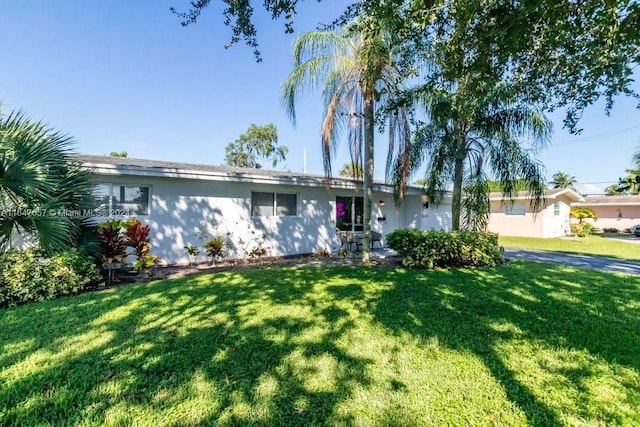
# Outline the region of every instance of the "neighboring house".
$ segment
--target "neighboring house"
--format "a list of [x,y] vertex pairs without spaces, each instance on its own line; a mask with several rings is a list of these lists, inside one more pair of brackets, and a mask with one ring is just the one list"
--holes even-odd
[[[256,169],[249,169],[102,156],[79,155],[75,158],[94,171],[98,183],[97,192],[102,201],[103,216],[95,219],[100,222],[114,216],[119,218],[136,217],[151,227],[152,253],[161,257],[166,264],[181,264],[189,261],[184,247],[191,244],[202,248],[202,242],[198,237],[198,231],[205,225],[209,232],[233,237],[236,256],[260,242],[260,236],[264,235],[264,246],[269,248],[269,255],[289,255],[315,253],[325,251],[335,252],[340,246],[338,230],[362,232],[363,199],[361,182],[343,178],[332,178],[330,187],[323,176]],[[373,191],[372,229],[384,235],[398,228],[431,229],[451,229],[450,199],[439,206],[430,206],[423,190],[418,187],[410,187],[401,206],[396,208],[393,201],[392,186],[376,183]],[[207,256],[201,255],[198,261],[204,261]]]
[[545,191],[544,201],[539,211],[534,212],[531,207],[531,199],[527,192],[518,192],[513,200],[505,199],[502,193],[490,193],[491,209],[489,219],[488,230],[492,232],[507,236],[542,237],[547,238],[564,236],[570,232],[570,209],[573,203],[583,201],[583,197],[575,191],[568,189],[550,189]]
[[593,209],[598,217],[596,221],[589,220],[596,226],[601,229],[610,228],[615,228],[621,231],[628,229],[640,223],[640,196],[585,196],[583,201],[573,203],[572,206],[581,207],[588,207]]

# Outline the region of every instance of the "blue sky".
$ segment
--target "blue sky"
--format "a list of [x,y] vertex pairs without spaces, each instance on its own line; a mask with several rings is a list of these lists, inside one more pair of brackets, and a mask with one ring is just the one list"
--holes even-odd
[[[279,144],[288,146],[290,151],[286,163],[277,168],[302,171],[304,149],[307,153],[307,172],[322,173],[320,145],[321,103],[319,91],[311,92],[297,104],[297,127],[293,127],[280,104],[281,84],[291,70],[291,45],[295,35],[315,28],[318,24],[331,21],[344,8],[345,0],[304,1],[299,10],[293,35],[284,34],[284,23],[270,20],[256,2],[256,22],[264,62],[256,63],[251,49],[241,43],[225,50],[231,31],[222,24],[221,8],[217,4],[205,11],[197,24],[183,28],[178,17],[169,12],[169,6],[186,9],[188,0],[89,1],[79,0],[0,1],[0,26],[3,36],[3,46],[0,50],[0,97],[4,113],[18,107],[34,118],[42,119],[57,129],[74,136],[77,151],[88,154],[107,154],[112,151],[127,151],[130,157],[212,164],[224,163],[224,147],[247,130],[250,124],[276,123],[279,133]],[[610,117],[605,116],[603,104],[596,104],[586,111],[580,124],[583,129],[582,135],[572,136],[562,129],[562,113],[550,114],[556,129],[552,144],[538,155],[546,167],[548,177],[561,170],[577,177],[580,191],[597,194],[632,167],[631,156],[640,143],[640,113],[632,100],[619,98]],[[385,154],[382,140],[376,153],[376,179],[383,179]],[[346,147],[342,147],[335,162],[336,171],[347,160]]]

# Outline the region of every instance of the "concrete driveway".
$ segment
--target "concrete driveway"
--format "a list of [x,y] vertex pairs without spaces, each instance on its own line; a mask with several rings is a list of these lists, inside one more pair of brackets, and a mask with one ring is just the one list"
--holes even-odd
[[523,260],[571,266],[605,271],[640,275],[640,262],[623,260],[613,258],[576,254],[510,248],[505,248],[505,259],[510,259]]

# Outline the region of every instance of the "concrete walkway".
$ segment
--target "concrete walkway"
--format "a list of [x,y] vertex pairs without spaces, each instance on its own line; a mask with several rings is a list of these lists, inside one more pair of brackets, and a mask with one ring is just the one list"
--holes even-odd
[[640,275],[640,262],[604,257],[576,254],[510,248],[505,248],[505,258],[510,259],[523,260],[555,264],[613,272],[632,274]]

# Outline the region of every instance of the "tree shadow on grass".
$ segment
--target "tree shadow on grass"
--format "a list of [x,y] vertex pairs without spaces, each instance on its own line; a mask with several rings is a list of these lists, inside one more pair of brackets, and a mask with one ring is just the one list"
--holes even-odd
[[[229,424],[306,425],[319,424],[329,419],[343,423],[352,422],[349,414],[334,414],[335,405],[349,396],[354,387],[366,385],[370,380],[366,371],[368,360],[350,355],[336,343],[353,325],[347,312],[329,301],[318,301],[313,292],[318,277],[313,270],[278,270],[277,281],[267,279],[268,270],[192,278],[188,280],[160,282],[44,303],[40,307],[28,306],[0,313],[0,320],[10,329],[0,343],[14,352],[2,359],[0,371],[6,379],[0,387],[0,424],[47,422],[54,425],[93,424],[126,424],[191,425]],[[160,417],[166,409],[178,407],[185,411],[174,422]],[[20,370],[20,375],[9,378],[11,369]],[[38,328],[28,327],[35,318]]]
[[[569,269],[570,274],[557,274],[564,268],[532,263],[514,263],[501,269],[455,270],[444,272],[406,272],[406,278],[395,281],[394,285],[370,302],[369,308],[377,321],[396,334],[407,333],[426,341],[435,338],[441,346],[463,352],[469,352],[480,358],[505,391],[508,398],[526,414],[529,424],[541,426],[561,425],[569,420],[586,420],[590,422],[621,425],[638,418],[637,408],[640,401],[640,386],[637,381],[640,370],[640,309],[636,303],[640,298],[640,279],[631,276],[617,281],[614,288],[610,282],[612,276],[592,271]],[[572,394],[571,408],[545,398],[543,382],[532,386],[539,378],[527,378],[528,366],[518,366],[519,361],[528,359],[557,395]],[[619,375],[617,387],[626,390],[616,398],[598,396],[593,383],[610,381],[611,371],[626,370],[636,373],[627,381],[624,375]],[[519,348],[532,353],[520,355],[512,353]],[[589,360],[574,360],[574,353]]]
[[[0,362],[0,424],[49,423],[55,425],[93,424],[224,425],[264,424],[275,425],[351,424],[362,421],[360,413],[344,410],[344,404],[380,385],[388,388],[390,399],[410,393],[413,386],[403,373],[391,373],[383,380],[371,377],[374,368],[402,356],[405,343],[442,348],[481,359],[493,378],[533,425],[561,425],[568,415],[594,423],[622,424],[620,405],[633,406],[640,392],[636,376],[619,377],[628,394],[608,409],[609,400],[597,401],[590,382],[603,376],[602,370],[638,370],[640,316],[638,279],[620,280],[611,288],[609,275],[575,269],[559,276],[560,267],[515,262],[506,268],[431,272],[358,268],[258,269],[159,282],[111,290],[1,311]],[[521,371],[535,369],[574,393],[572,409],[556,406]],[[355,339],[363,323],[379,325],[384,340],[369,344],[386,360],[377,360],[353,353],[344,337]],[[426,422],[423,414],[411,412],[413,407],[390,401],[373,419],[380,424],[412,425]],[[552,349],[553,357],[542,359],[532,346]],[[526,367],[511,359],[520,348],[531,352],[522,356]],[[571,358],[586,352],[589,363],[572,363]],[[437,390],[445,395],[454,391]]]

